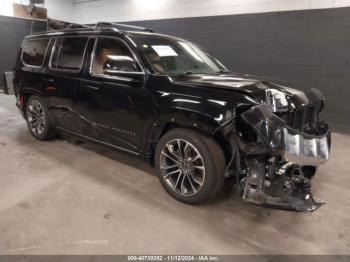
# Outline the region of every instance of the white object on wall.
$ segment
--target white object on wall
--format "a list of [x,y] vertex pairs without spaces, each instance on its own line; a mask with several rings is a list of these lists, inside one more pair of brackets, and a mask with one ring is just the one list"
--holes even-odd
[[49,18],[54,19],[70,22],[75,22],[75,6],[73,2],[73,0],[45,0],[45,8],[47,8]]
[[[66,21],[70,22],[74,22],[75,20],[75,7],[73,0],[45,0],[45,4],[44,7],[47,8],[48,12],[48,17],[54,19]],[[13,9],[13,3],[24,4],[28,4],[29,0],[23,1],[25,0],[1,0],[0,3],[0,15],[7,16],[14,16]]]

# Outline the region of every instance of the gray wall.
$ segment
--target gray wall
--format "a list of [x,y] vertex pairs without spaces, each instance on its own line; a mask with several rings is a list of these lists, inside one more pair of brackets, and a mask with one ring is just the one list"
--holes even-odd
[[265,76],[270,79],[305,90],[309,88],[317,87],[325,94],[327,101],[324,117],[331,122],[333,127],[338,130],[350,131],[350,8],[294,11],[207,17],[171,19],[132,22],[132,24],[148,27],[153,29],[157,32],[179,36],[196,42],[218,58],[233,71]]
[[[314,9],[331,8],[350,6],[350,0],[152,0],[148,1],[144,0],[101,0],[95,1],[77,0],[73,0],[74,4],[74,16],[75,22],[84,23],[95,23],[99,21],[104,21],[108,22],[115,21],[121,22],[130,21],[141,21],[159,19],[211,16],[241,14],[256,13],[285,11]],[[51,0],[49,2],[61,1],[63,0]],[[48,10],[50,15],[50,7]]]
[[[4,16],[0,16],[0,72],[0,89],[4,83],[4,71],[12,71],[15,64],[19,48],[20,48],[23,38],[31,32],[31,26],[32,20]],[[46,30],[46,22],[36,21],[33,26],[33,32]]]

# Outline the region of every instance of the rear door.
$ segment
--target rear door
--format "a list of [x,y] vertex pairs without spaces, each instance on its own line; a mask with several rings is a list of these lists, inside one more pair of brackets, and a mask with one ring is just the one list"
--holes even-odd
[[55,39],[53,45],[49,64],[43,75],[43,84],[45,85],[47,92],[47,100],[50,116],[56,126],[63,129],[80,133],[82,120],[76,109],[76,107],[81,98],[81,86],[82,68],[88,37],[61,37]]

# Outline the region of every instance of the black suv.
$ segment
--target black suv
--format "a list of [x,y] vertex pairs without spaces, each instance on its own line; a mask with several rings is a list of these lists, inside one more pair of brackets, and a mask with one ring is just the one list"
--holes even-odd
[[224,187],[238,190],[246,201],[276,208],[300,211],[313,211],[321,205],[313,200],[310,189],[310,180],[315,173],[317,167],[328,159],[330,148],[330,131],[327,124],[319,120],[319,114],[324,106],[324,97],[318,90],[312,89],[305,93],[280,85],[231,72],[224,65],[191,42],[175,37],[157,34],[148,29],[120,24],[108,23],[99,23],[93,26],[71,26],[66,29],[32,34],[24,39],[15,69],[15,84],[17,105],[28,123],[29,132],[38,140],[47,140],[53,138],[58,134],[96,143],[127,152],[149,160],[155,166],[162,185],[171,196],[186,203],[197,204],[215,197]]

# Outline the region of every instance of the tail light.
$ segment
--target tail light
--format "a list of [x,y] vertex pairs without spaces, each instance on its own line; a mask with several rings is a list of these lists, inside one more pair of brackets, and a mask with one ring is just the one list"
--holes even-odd
[[22,109],[24,106],[24,96],[20,95],[19,95],[18,100],[18,104]]

